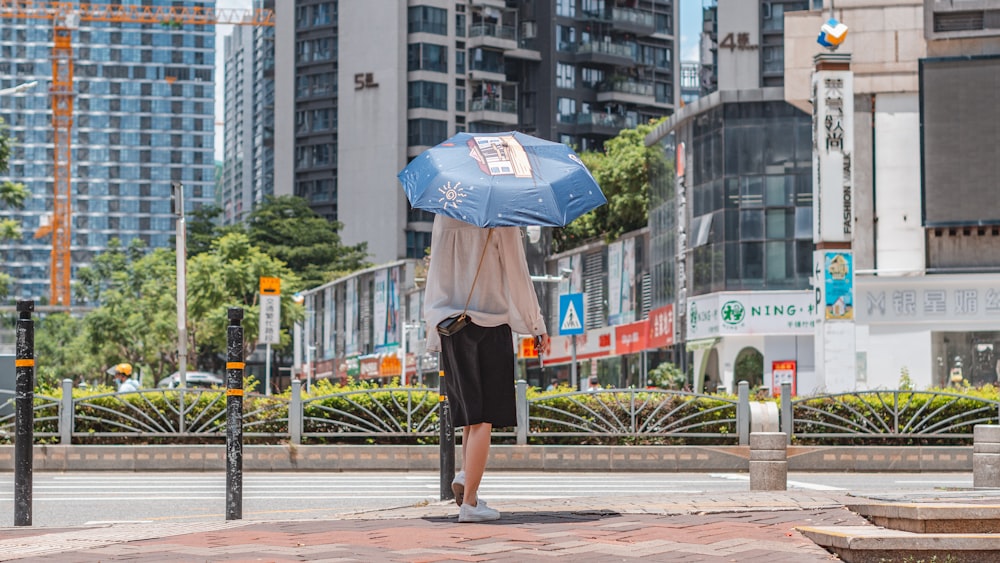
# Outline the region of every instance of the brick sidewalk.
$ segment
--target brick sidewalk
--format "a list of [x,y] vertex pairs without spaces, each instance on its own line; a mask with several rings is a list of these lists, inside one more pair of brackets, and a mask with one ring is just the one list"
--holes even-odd
[[460,561],[550,561],[554,558],[572,558],[575,563],[616,561],[741,562],[795,563],[838,560],[794,530],[799,525],[866,525],[865,520],[843,508],[844,497],[799,492],[734,495],[677,495],[669,499],[628,497],[508,502],[495,504],[504,513],[501,521],[479,524],[458,524],[454,503],[439,503],[352,515],[336,520],[252,521],[122,524],[68,529],[0,528],[0,560],[27,559],[34,561],[381,561],[430,563]]

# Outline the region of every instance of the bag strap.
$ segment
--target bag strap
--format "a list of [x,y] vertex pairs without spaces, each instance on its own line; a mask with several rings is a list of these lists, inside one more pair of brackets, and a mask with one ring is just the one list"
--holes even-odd
[[490,228],[482,250],[480,259],[474,279],[461,317],[465,317],[466,315],[473,291],[479,276],[484,259],[486,250],[493,232],[493,228]]

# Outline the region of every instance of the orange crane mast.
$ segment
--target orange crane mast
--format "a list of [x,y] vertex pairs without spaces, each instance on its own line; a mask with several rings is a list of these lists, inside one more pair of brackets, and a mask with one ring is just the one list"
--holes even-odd
[[213,7],[178,7],[121,5],[25,0],[0,0],[0,18],[49,20],[53,22],[52,79],[50,91],[52,109],[53,143],[53,199],[51,220],[36,231],[35,239],[52,234],[52,247],[50,265],[50,304],[67,307],[71,304],[70,286],[71,270],[71,138],[74,109],[72,32],[80,22],[103,22],[157,24],[172,26],[191,25],[230,25],[274,26],[274,13],[270,10],[217,9]]

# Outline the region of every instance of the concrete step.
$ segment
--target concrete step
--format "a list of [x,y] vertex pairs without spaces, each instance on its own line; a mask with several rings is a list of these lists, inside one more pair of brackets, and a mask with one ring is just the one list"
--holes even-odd
[[923,534],[990,534],[1000,534],[1000,504],[968,503],[930,503],[924,502],[904,503],[863,502],[845,505],[848,509],[864,517],[874,524],[888,529]]
[[827,527],[797,527],[798,531],[818,545],[837,555],[841,560],[850,563],[879,563],[911,561],[934,561],[954,563],[994,563],[1000,560],[1000,535],[969,533],[917,533],[872,526],[831,526]]

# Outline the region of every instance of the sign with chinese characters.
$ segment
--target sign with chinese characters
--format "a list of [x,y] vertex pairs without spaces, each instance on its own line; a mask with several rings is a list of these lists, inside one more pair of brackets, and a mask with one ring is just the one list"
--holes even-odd
[[757,50],[759,46],[751,41],[751,34],[748,32],[730,32],[725,35],[719,43],[719,49],[727,49],[731,52],[735,50]]
[[772,388],[771,392],[772,396],[781,396],[781,385],[788,382],[791,386],[791,395],[793,396],[797,394],[796,385],[796,361],[790,360],[776,361],[772,362]]
[[689,341],[717,336],[761,334],[811,334],[815,331],[816,311],[813,293],[809,291],[772,291],[751,293],[723,292],[693,298],[688,300],[688,316],[687,337]]
[[856,317],[858,322],[868,324],[899,324],[932,323],[939,326],[943,323],[989,323],[994,327],[1000,326],[1000,276],[971,277],[945,276],[927,276],[919,278],[893,278],[888,281],[866,279],[857,285],[857,298]]
[[840,63],[838,69],[845,66],[847,70],[818,70],[813,74],[812,95],[814,101],[813,132],[814,239],[817,243],[830,242],[851,242],[854,222],[853,195],[853,74],[849,69],[849,64]]
[[271,277],[259,277],[260,295],[260,307],[258,344],[280,344],[280,279]]
[[356,73],[354,76],[354,80],[355,90],[377,88],[379,83],[375,82],[373,73],[369,72],[364,73]]
[[649,331],[648,344],[650,348],[657,348],[671,346],[674,344],[674,304],[670,304],[653,310],[649,314]]
[[[614,351],[614,327],[605,327],[600,329],[590,330],[576,337],[578,361],[586,359],[605,357],[611,356]],[[572,336],[551,336],[549,354],[543,358],[546,365],[551,365],[570,362],[572,358]]]
[[615,353],[618,355],[637,353],[646,349],[648,345],[648,336],[649,326],[648,319],[618,326],[615,327]]

